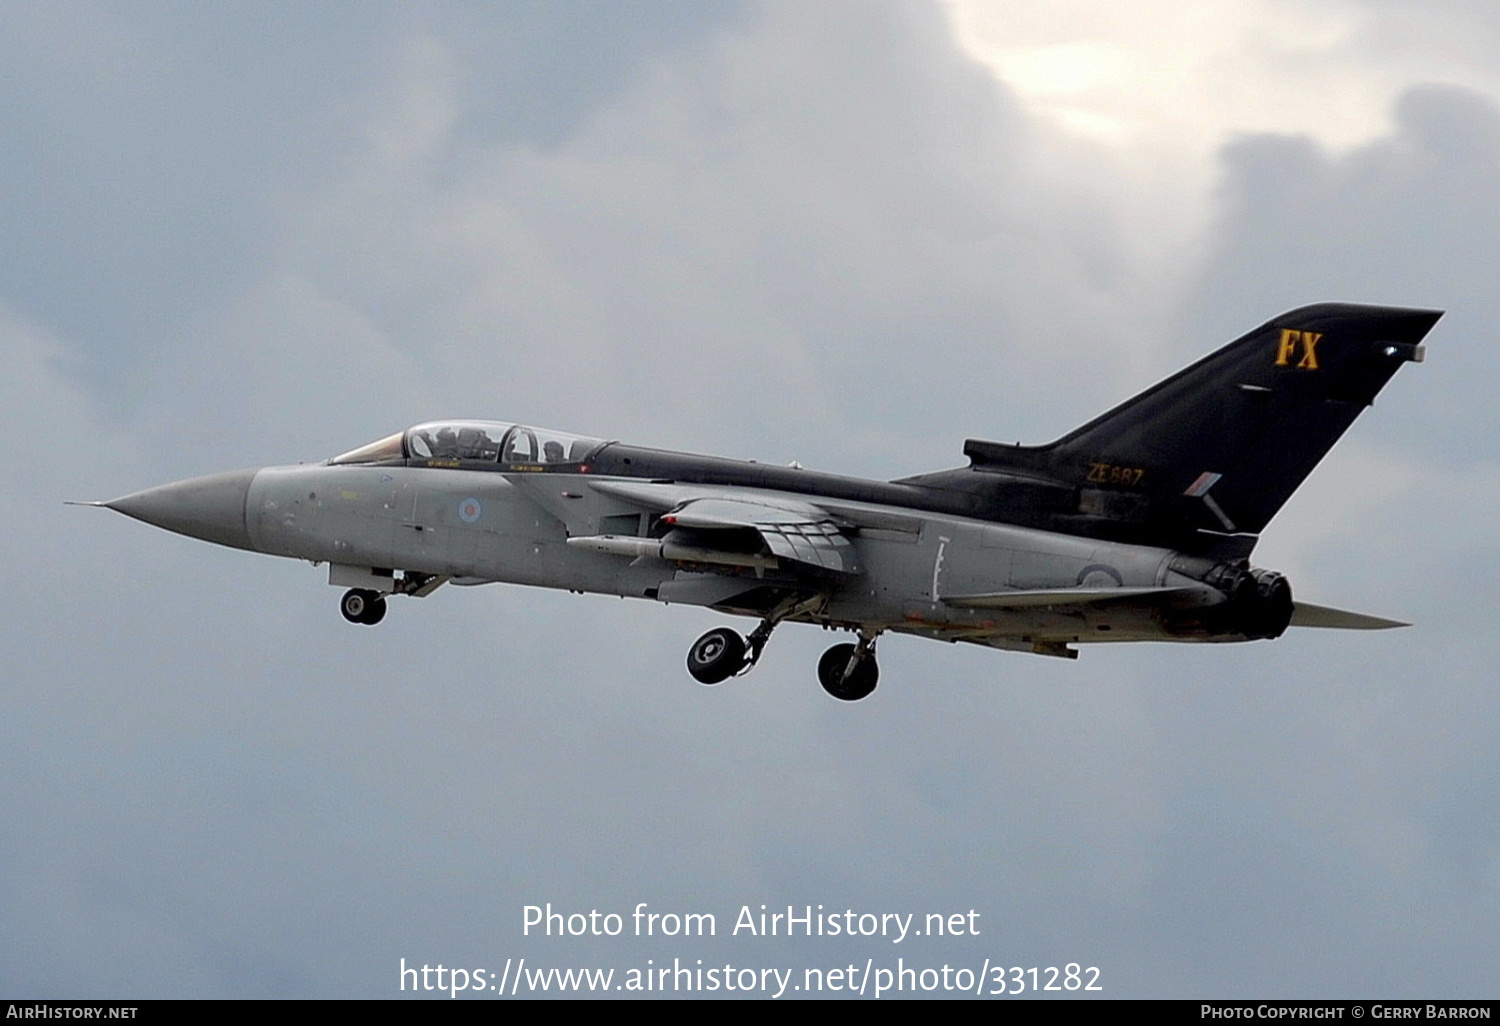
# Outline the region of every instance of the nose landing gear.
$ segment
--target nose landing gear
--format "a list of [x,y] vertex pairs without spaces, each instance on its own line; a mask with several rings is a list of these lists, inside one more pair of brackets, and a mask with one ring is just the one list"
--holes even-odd
[[384,617],[387,609],[385,600],[378,592],[362,589],[351,589],[344,594],[340,602],[340,612],[348,622],[372,626],[379,623]]
[[398,576],[388,570],[381,572],[357,567],[331,566],[329,583],[340,586],[375,580],[382,584],[380,590],[358,587],[352,588],[344,593],[339,602],[341,615],[350,623],[372,626],[381,622],[387,611],[385,593],[418,597],[426,597],[451,578],[447,576],[408,571]]

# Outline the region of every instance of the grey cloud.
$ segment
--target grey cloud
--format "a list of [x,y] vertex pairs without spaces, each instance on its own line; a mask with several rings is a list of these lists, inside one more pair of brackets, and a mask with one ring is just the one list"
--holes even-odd
[[[1410,386],[1421,398],[1383,412],[1374,427],[1395,445],[1398,438],[1430,458],[1446,459],[1474,448],[1493,455],[1490,385],[1500,373],[1500,350],[1492,327],[1500,311],[1492,285],[1494,268],[1500,265],[1500,113],[1491,99],[1453,87],[1429,86],[1410,90],[1396,103],[1394,135],[1340,156],[1323,153],[1307,138],[1245,137],[1225,152],[1227,175],[1223,213],[1213,231],[1219,243],[1203,270],[1180,331],[1186,338],[1210,336],[1234,321],[1254,324],[1251,300],[1278,309],[1323,299],[1384,302],[1449,310],[1432,345],[1433,363]],[[1468,442],[1458,450],[1451,443],[1460,437]]]
[[[1110,339],[1125,350],[1151,326],[1117,321],[1112,303],[1135,289],[1101,198],[1053,183],[1035,167],[1048,142],[1000,88],[955,53],[935,12],[916,4],[885,7],[873,18],[857,7],[765,5],[740,28],[650,65],[635,87],[588,111],[567,137],[539,147],[514,139],[477,139],[461,129],[471,101],[463,89],[467,50],[438,32],[414,41],[367,134],[374,141],[352,170],[286,208],[278,263],[292,290],[419,366],[455,407],[548,422],[560,411],[583,410],[582,431],[627,431],[665,445],[690,434],[710,448],[826,464],[836,453],[860,452],[852,469],[895,475],[957,460],[957,442],[919,440],[905,425],[920,423],[931,437],[1016,431],[1060,394],[1083,391],[1079,420],[1119,394],[1093,375],[1056,383],[1076,367],[1056,339]],[[217,377],[240,342],[199,351],[179,372],[189,380]],[[309,378],[327,374],[317,338],[288,338],[282,359],[310,359]],[[723,409],[754,410],[743,430],[722,417]],[[407,404],[388,387],[379,401],[392,410]]]

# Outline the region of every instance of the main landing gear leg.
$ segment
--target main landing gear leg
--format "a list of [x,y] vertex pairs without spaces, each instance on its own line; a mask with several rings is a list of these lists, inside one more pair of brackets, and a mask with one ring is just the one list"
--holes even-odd
[[742,672],[747,671],[757,663],[778,621],[768,619],[762,621],[758,626],[746,639],[748,652]]
[[775,606],[749,636],[743,638],[730,628],[717,628],[702,635],[689,650],[687,665],[690,674],[702,684],[713,685],[752,668],[758,661],[775,627],[787,618],[817,607],[826,601],[826,595],[821,594],[810,597],[792,597]]
[[691,675],[701,683],[708,685],[717,684],[731,677],[747,671],[756,664],[775,626],[775,621],[767,618],[748,637],[743,638],[731,628],[717,628],[702,635],[690,649],[686,665]]
[[879,632],[860,631],[858,644],[839,644],[828,649],[819,661],[818,676],[822,687],[832,696],[844,701],[855,701],[863,699],[873,692],[878,682],[879,673],[875,653],[875,644]]

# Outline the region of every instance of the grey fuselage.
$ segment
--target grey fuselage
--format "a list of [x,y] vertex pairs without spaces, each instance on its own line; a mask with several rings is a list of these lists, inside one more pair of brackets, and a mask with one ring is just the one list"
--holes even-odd
[[[364,583],[379,587],[393,569],[467,583],[495,581],[715,607],[729,613],[762,617],[797,595],[811,600],[786,619],[868,630],[887,630],[1029,650],[1076,641],[1175,640],[1212,637],[1190,613],[1221,598],[1206,587],[1175,620],[1152,608],[1124,605],[1006,610],[952,606],[942,596],[1094,586],[1144,588],[1198,584],[1172,568],[1184,558],[1167,549],[1061,534],[975,518],[975,496],[961,489],[861,480],[799,469],[611,444],[593,454],[585,468],[465,467],[462,461],[404,461],[382,465],[302,465],[256,471],[245,496],[246,541],[253,550],[350,568],[329,578],[336,584],[360,583],[355,567],[376,569]],[[631,558],[578,545],[577,540],[600,537],[649,539],[661,533],[660,516],[686,499],[715,491],[739,500],[811,499],[844,521],[857,555],[858,573],[826,574],[810,585],[805,570],[640,556]]]
[[490,421],[434,421],[388,436],[319,464],[218,474],[151,489],[100,504],[164,528],[225,545],[329,564],[329,583],[348,588],[340,612],[352,622],[374,625],[385,615],[384,593],[425,596],[441,585],[504,582],[698,605],[763,621],[750,638],[712,630],[690,649],[689,671],[708,684],[753,665],[773,626],[788,619],[859,632],[858,646],[834,646],[819,665],[820,682],[837,697],[857,700],[874,687],[873,639],[886,630],[1066,657],[1071,643],[1140,640],[1231,641],[1276,638],[1290,626],[1385,630],[1401,622],[1296,602],[1284,576],[1248,564],[1262,529],[1401,366],[1424,359],[1424,338],[1442,314],[1430,310],[1324,303],[1285,312],[1047,445],[1021,447],[970,438],[963,447],[971,465],[883,483],[776,465],[638,447],[523,425]]

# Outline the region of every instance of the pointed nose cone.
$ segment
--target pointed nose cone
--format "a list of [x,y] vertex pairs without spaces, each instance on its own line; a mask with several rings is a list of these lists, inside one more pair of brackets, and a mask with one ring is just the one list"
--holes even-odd
[[103,504],[107,507],[139,520],[167,530],[223,545],[255,551],[246,527],[246,501],[251,482],[258,471],[251,469],[195,478],[144,490]]

